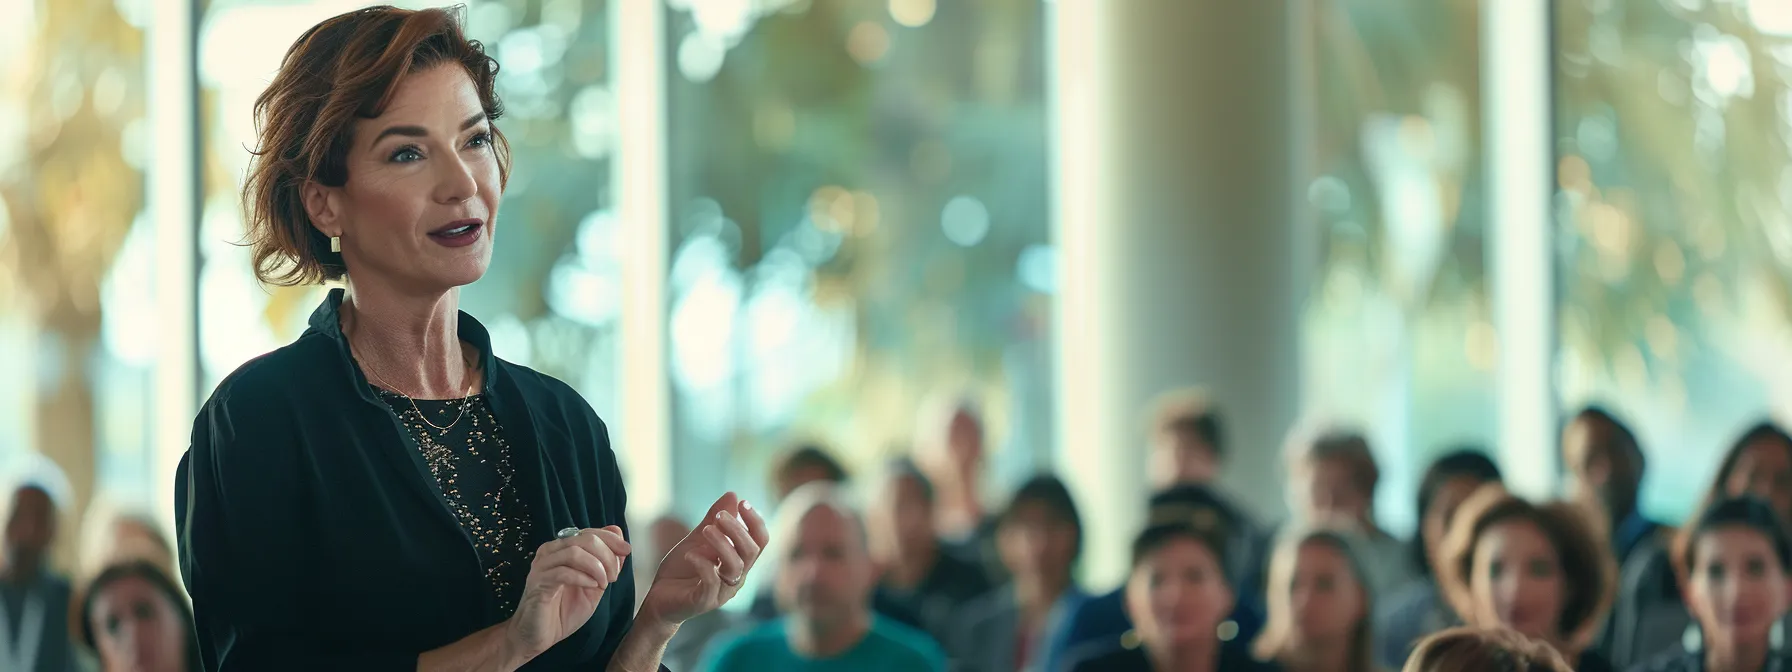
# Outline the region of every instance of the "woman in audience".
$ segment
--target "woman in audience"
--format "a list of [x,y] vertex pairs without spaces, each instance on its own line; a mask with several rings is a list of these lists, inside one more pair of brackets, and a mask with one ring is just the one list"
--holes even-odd
[[[1684,605],[1679,562],[1667,543],[1662,544],[1648,555],[1634,558],[1623,568],[1619,599],[1615,608],[1607,648],[1615,664],[1634,665],[1673,650],[1694,621]],[[1766,501],[1783,520],[1792,520],[1792,439],[1780,426],[1764,421],[1745,431],[1727,450],[1698,510],[1708,510],[1715,502],[1749,494]]]
[[1643,672],[1765,672],[1786,669],[1792,662],[1772,644],[1772,628],[1786,614],[1792,597],[1792,540],[1781,517],[1763,500],[1751,496],[1718,501],[1698,517],[1696,524],[1676,544],[1677,561],[1684,570],[1687,603],[1696,618],[1700,637],[1687,638],[1682,651],[1666,653],[1636,669]]
[[1558,652],[1548,646],[1509,629],[1456,628],[1432,635],[1420,643],[1404,666],[1403,672],[1574,672]]
[[1308,532],[1281,545],[1272,559],[1269,574],[1270,613],[1266,631],[1255,643],[1256,658],[1274,661],[1289,672],[1371,672],[1377,668],[1371,660],[1371,627],[1372,599],[1366,587],[1366,573],[1345,536],[1326,531]]
[[151,561],[135,560],[110,566],[99,573],[87,590],[79,612],[83,642],[98,655],[104,672],[197,672],[201,670],[192,612],[186,600],[170,578]]
[[1580,672],[1604,672],[1613,668],[1605,658],[1587,649],[1610,606],[1615,588],[1616,567],[1604,532],[1588,512],[1566,503],[1532,504],[1490,484],[1477,491],[1461,507],[1444,540],[1437,567],[1439,584],[1450,603],[1465,623],[1478,627],[1506,627],[1555,647]]
[[1201,531],[1187,521],[1150,526],[1135,539],[1132,549],[1132,568],[1125,590],[1126,605],[1136,627],[1123,645],[1083,658],[1069,665],[1070,672],[1182,672],[1189,669],[1210,672],[1272,672],[1278,669],[1274,664],[1255,661],[1245,649],[1227,644],[1233,634],[1220,626],[1234,606],[1235,596],[1224,561],[1226,541]]
[[1290,493],[1298,505],[1300,522],[1306,525],[1349,530],[1360,537],[1359,548],[1370,568],[1369,589],[1372,594],[1383,595],[1409,580],[1416,572],[1407,562],[1406,549],[1401,542],[1381,529],[1375,519],[1373,505],[1379,478],[1379,468],[1367,441],[1362,435],[1351,432],[1328,432],[1309,439],[1298,433],[1293,440],[1289,463]]
[[1419,527],[1409,546],[1409,561],[1421,574],[1385,600],[1378,600],[1379,607],[1376,615],[1377,661],[1392,669],[1400,666],[1415,643],[1430,634],[1460,623],[1441,598],[1434,574],[1437,553],[1450,521],[1462,503],[1482,485],[1501,482],[1501,474],[1495,463],[1484,454],[1474,449],[1458,449],[1437,458],[1427,469],[1420,482],[1416,508]]
[[948,642],[948,653],[967,669],[989,672],[1045,671],[1048,636],[1062,619],[1087,597],[1074,583],[1071,572],[1080,553],[1082,522],[1070,492],[1058,478],[1043,474],[1027,481],[1017,490],[1006,510],[999,515],[996,536],[1000,555],[1011,579],[1008,585],[967,606],[960,625],[952,630],[958,642]]

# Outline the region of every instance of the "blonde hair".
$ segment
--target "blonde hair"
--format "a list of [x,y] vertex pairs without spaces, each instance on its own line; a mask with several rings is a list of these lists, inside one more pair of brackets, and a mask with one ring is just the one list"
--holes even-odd
[[1300,550],[1310,545],[1319,545],[1332,549],[1344,557],[1363,599],[1363,613],[1359,617],[1351,635],[1347,670],[1351,672],[1370,672],[1376,669],[1372,659],[1373,649],[1372,615],[1374,611],[1373,596],[1365,566],[1349,538],[1336,531],[1316,529],[1289,537],[1277,547],[1270,563],[1268,585],[1270,597],[1268,620],[1261,635],[1253,642],[1253,654],[1260,660],[1274,660],[1289,648],[1294,626],[1294,616],[1286,606]]
[[1530,639],[1512,630],[1501,628],[1478,629],[1465,627],[1441,631],[1421,641],[1404,665],[1401,672],[1574,672],[1560,653],[1545,644]]

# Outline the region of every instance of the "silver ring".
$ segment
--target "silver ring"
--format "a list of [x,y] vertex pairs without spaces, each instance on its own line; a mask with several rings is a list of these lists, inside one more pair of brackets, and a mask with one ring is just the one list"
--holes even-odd
[[559,530],[556,534],[556,539],[568,539],[577,536],[581,531],[581,529],[576,527],[569,527]]

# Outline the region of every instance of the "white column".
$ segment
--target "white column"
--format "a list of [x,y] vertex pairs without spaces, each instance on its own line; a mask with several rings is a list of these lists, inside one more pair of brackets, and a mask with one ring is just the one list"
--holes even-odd
[[1492,235],[1493,320],[1500,343],[1498,370],[1499,458],[1508,484],[1521,495],[1539,497],[1553,494],[1556,480],[1557,412],[1553,376],[1553,287],[1554,259],[1550,242],[1553,171],[1550,111],[1550,3],[1545,0],[1502,0],[1482,2],[1481,29],[1485,142],[1489,181],[1489,224]]
[[159,320],[153,371],[151,507],[169,535],[175,528],[173,516],[174,476],[179,461],[187,448],[197,404],[196,273],[195,256],[198,190],[197,101],[194,28],[196,21],[194,0],[163,0],[155,3],[147,38],[148,115],[153,163],[147,174],[147,202],[156,240],[155,293]]
[[621,319],[621,416],[614,424],[621,428],[613,443],[626,464],[625,481],[632,511],[638,516],[652,516],[668,508],[673,500],[666,342],[667,206],[666,81],[665,6],[661,0],[628,0],[609,3],[613,28],[612,57],[619,128],[613,191],[628,254],[623,257],[624,291]]
[[1099,587],[1123,577],[1129,540],[1137,531],[1146,503],[1144,409],[1161,390],[1190,385],[1207,386],[1223,409],[1231,446],[1221,487],[1268,520],[1281,517],[1279,445],[1299,403],[1298,319],[1306,281],[1298,255],[1312,248],[1297,243],[1303,195],[1297,190],[1301,128],[1296,10],[1289,2],[1157,0],[1057,0],[1054,21],[1054,187],[1061,280],[1057,310],[1060,467],[1092,524],[1085,545],[1088,579]]

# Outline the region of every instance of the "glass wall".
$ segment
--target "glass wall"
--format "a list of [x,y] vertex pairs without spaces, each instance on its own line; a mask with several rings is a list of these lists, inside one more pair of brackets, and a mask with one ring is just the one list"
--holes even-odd
[[8,353],[5,376],[0,376],[0,484],[21,478],[46,480],[74,522],[94,492],[135,505],[147,504],[150,424],[149,393],[155,344],[147,337],[158,318],[153,291],[154,235],[143,213],[149,139],[146,135],[145,39],[147,4],[97,0],[7,3],[0,29],[0,141],[0,352]]
[[1645,487],[1645,510],[1671,520],[1680,518],[1703,490],[1722,452],[1747,424],[1792,406],[1792,189],[1792,4],[1767,0],[1564,0],[1556,6],[1556,144],[1559,355],[1557,377],[1565,411],[1591,400],[1611,405],[1636,426],[1653,465]]
[[1310,149],[1316,177],[1307,191],[1320,226],[1321,262],[1304,319],[1304,391],[1315,422],[1343,423],[1367,429],[1383,466],[1379,512],[1387,525],[1400,530],[1412,525],[1411,491],[1428,455],[1459,443],[1490,447],[1497,438],[1494,371],[1496,338],[1489,314],[1485,190],[1481,150],[1479,2],[1333,0],[1313,4],[1312,17],[1315,146]]
[[667,35],[670,174],[669,348],[677,502],[693,514],[725,487],[760,496],[768,457],[796,438],[819,440],[861,472],[915,440],[917,410],[935,395],[966,393],[980,400],[991,431],[989,447],[995,479],[1008,484],[1045,465],[1051,450],[1048,310],[1054,277],[1047,195],[1044,4],[1034,0],[982,0],[978,2],[808,0],[738,3],[673,0]]
[[[603,0],[492,0],[467,3],[466,27],[501,63],[498,87],[508,112],[500,124],[511,144],[514,166],[496,222],[503,230],[487,277],[462,290],[462,309],[480,319],[491,330],[497,355],[567,381],[616,427],[617,326],[620,300],[620,251],[609,185],[616,137],[607,5]],[[207,5],[198,37],[205,203],[200,239],[203,262],[199,277],[201,361],[206,392],[244,361],[287,343],[300,333],[323,294],[322,288],[264,288],[255,281],[243,237],[239,190],[255,140],[252,106],[297,35],[322,20],[366,3],[215,0]],[[412,2],[400,5],[426,8],[440,3]]]

